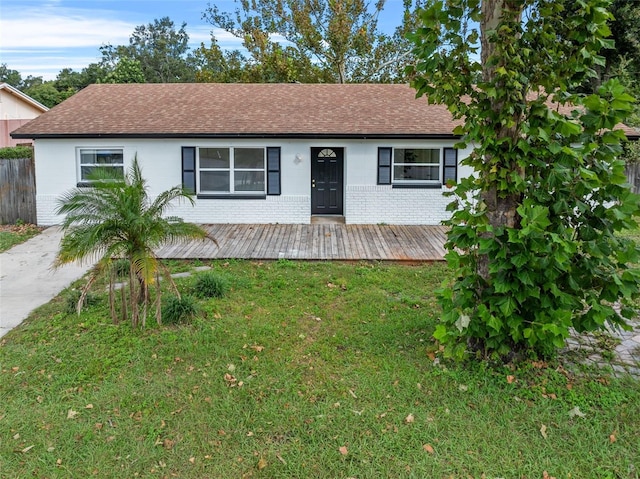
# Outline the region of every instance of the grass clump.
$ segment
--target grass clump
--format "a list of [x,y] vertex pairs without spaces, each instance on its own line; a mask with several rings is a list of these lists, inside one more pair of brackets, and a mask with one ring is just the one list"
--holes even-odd
[[167,324],[179,324],[186,323],[195,317],[198,311],[198,306],[196,300],[192,297],[187,295],[183,295],[180,297],[174,295],[170,295],[163,300],[162,309],[162,314],[163,322]]
[[27,240],[39,234],[43,230],[35,225],[25,223],[19,220],[15,225],[0,225],[0,252],[3,252],[18,244],[22,243]]
[[225,277],[215,272],[206,272],[197,275],[195,281],[193,288],[193,291],[196,296],[200,298],[220,298],[224,297],[228,289],[228,282]]
[[[78,310],[78,304],[82,296],[82,290],[73,289],[66,297],[66,314],[77,314]],[[81,309],[89,306],[98,304],[99,298],[94,294],[90,292],[87,292],[82,299],[82,307]]]
[[129,274],[130,268],[130,261],[124,258],[120,258],[113,262],[112,266],[114,273],[117,278],[127,278]]

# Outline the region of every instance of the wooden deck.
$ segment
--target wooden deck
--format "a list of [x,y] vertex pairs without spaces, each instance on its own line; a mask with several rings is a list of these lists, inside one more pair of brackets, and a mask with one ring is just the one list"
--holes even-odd
[[218,224],[203,226],[218,243],[208,240],[187,242],[163,247],[156,252],[160,258],[183,259],[251,259],[274,260],[280,259],[303,260],[343,260],[348,261],[363,260],[400,261],[442,261],[445,253],[446,228],[442,226],[363,225],[323,224],[303,225],[251,224]]

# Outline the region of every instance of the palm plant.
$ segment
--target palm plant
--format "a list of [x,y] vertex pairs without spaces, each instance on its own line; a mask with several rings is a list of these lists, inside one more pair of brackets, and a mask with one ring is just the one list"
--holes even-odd
[[[174,216],[164,216],[173,200],[185,199],[193,204],[193,197],[181,187],[175,187],[163,192],[152,201],[148,194],[147,186],[136,157],[132,165],[124,177],[115,178],[107,173],[97,174],[90,188],[75,188],[60,197],[57,213],[65,216],[62,226],[64,233],[55,263],[58,266],[75,261],[91,260],[98,261],[78,303],[78,313],[82,305],[84,297],[99,274],[107,273],[109,277],[109,297],[111,314],[114,322],[118,322],[115,304],[115,260],[125,257],[129,262],[129,301],[132,325],[145,325],[149,300],[149,285],[157,284],[156,309],[156,320],[161,323],[159,275],[164,272],[179,297],[178,291],[166,270],[153,251],[161,245],[187,239],[203,239],[209,235],[201,228]],[[126,288],[122,287],[121,318],[127,318]],[[142,315],[139,308],[142,304]]]

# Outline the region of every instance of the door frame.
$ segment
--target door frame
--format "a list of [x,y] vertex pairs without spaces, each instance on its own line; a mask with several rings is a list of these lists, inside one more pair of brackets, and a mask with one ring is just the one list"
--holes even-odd
[[[310,197],[311,203],[311,215],[324,215],[343,216],[345,208],[344,202],[345,198],[345,147],[319,146],[315,146],[310,148],[310,157],[311,161],[310,168],[310,183],[311,193]],[[329,149],[335,151],[340,162],[339,169],[339,185],[337,189],[339,190],[339,204],[338,204],[335,212],[319,212],[314,210],[316,202],[315,199],[315,180],[314,176],[317,172],[316,165],[316,161],[320,152],[325,149]]]

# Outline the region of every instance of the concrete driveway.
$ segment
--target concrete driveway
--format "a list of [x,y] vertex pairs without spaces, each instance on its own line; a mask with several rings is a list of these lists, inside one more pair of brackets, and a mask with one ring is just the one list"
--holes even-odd
[[70,264],[55,270],[51,268],[59,247],[62,232],[59,227],[49,227],[39,235],[0,254],[0,338],[28,317],[29,313],[36,308],[48,302],[74,281],[80,278],[91,268],[93,264]]

